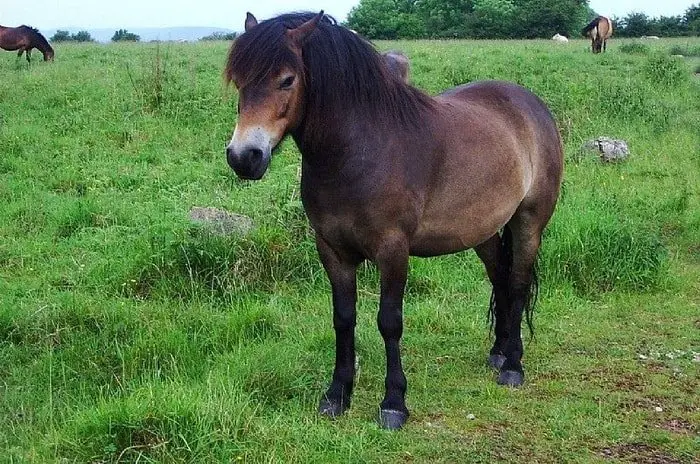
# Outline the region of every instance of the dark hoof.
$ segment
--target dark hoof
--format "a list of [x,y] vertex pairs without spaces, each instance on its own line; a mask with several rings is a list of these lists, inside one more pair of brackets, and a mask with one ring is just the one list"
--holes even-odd
[[524,374],[520,372],[511,370],[505,370],[500,372],[497,381],[498,384],[513,387],[518,387],[524,384]]
[[488,365],[492,368],[498,371],[499,371],[505,362],[506,361],[506,357],[504,355],[500,354],[491,354],[488,358]]
[[404,412],[397,410],[383,410],[383,409],[379,411],[378,423],[380,427],[389,430],[400,430],[408,418],[408,414]]
[[345,413],[349,406],[331,400],[327,398],[322,398],[319,404],[318,411],[320,415],[326,416],[332,419],[335,419]]

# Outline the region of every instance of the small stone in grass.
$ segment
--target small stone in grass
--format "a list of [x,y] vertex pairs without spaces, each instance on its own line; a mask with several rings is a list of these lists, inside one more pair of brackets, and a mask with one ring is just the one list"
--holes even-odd
[[246,216],[226,211],[222,209],[210,207],[193,207],[189,213],[189,219],[193,222],[204,226],[212,234],[221,236],[232,235],[246,235],[255,227],[252,219]]
[[657,406],[654,408],[655,412],[659,413],[663,412],[663,408],[659,406]]
[[473,414],[468,414],[467,417],[468,420],[473,420],[477,417]]

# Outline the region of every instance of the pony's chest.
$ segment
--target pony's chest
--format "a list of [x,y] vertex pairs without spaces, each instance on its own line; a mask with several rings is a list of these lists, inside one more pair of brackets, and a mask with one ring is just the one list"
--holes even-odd
[[357,251],[371,258],[376,240],[388,230],[406,229],[406,233],[417,226],[417,203],[410,192],[404,191],[399,192],[391,186],[379,184],[359,189],[355,186],[344,185],[340,182],[332,183],[328,186],[302,182],[302,200],[308,218],[313,229],[328,242]]

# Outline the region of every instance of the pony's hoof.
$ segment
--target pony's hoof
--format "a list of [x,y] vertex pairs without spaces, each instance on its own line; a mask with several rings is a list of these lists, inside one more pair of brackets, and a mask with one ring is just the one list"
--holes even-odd
[[505,370],[501,371],[497,379],[497,384],[513,387],[519,387],[523,385],[524,381],[524,374],[520,372],[511,370]]
[[502,367],[506,360],[505,356],[501,354],[493,354],[488,357],[488,365],[492,368],[498,371],[500,371],[501,367]]
[[340,416],[344,414],[349,407],[349,405],[344,405],[340,402],[336,402],[324,397],[319,403],[318,412],[320,415],[328,417],[331,419],[335,419]]
[[397,410],[388,410],[382,409],[379,413],[378,422],[379,426],[384,429],[389,430],[398,430],[402,428],[408,418],[408,414],[404,412]]

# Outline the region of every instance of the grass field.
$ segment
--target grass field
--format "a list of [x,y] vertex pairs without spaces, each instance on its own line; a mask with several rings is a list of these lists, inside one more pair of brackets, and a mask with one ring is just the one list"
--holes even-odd
[[[55,64],[17,62],[13,53],[0,54],[0,462],[484,462],[575,462],[700,463],[700,80],[694,73],[700,59],[671,57],[672,47],[700,48],[700,39],[674,39],[625,47],[630,41],[612,40],[605,55],[591,55],[584,40],[563,46],[546,41],[462,41],[378,42],[379,49],[402,49],[412,58],[412,83],[432,93],[472,80],[494,78],[518,81],[542,97],[553,110],[565,141],[566,165],[562,197],[546,235],[540,259],[541,293],[535,319],[536,338],[525,342],[527,385],[517,390],[499,388],[485,362],[490,343],[486,314],[490,288],[474,252],[412,261],[406,299],[403,347],[411,419],[400,433],[381,431],[374,421],[383,390],[384,350],[375,322],[378,299],[377,272],[369,265],[361,270],[357,336],[360,367],[352,410],[335,423],[318,417],[314,409],[331,375],[334,347],[329,290],[298,195],[299,154],[291,141],[284,142],[263,181],[239,182],[226,164],[223,150],[235,123],[236,95],[221,84],[227,43],[102,45],[57,45]],[[249,237],[215,237],[187,220],[192,206],[215,206],[251,216],[258,226]],[[605,164],[578,149],[586,140],[603,135],[627,140],[632,154],[625,163]]]

